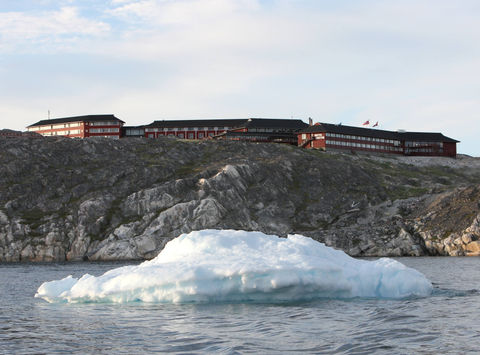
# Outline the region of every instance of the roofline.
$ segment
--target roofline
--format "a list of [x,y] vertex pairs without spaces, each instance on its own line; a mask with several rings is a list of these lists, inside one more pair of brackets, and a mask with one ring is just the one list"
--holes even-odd
[[[318,123],[297,132],[297,134],[305,133],[324,132],[328,132],[330,127],[334,127],[338,129],[346,128],[348,130],[352,129],[357,132],[355,134],[361,135],[374,137],[382,134],[389,135],[394,135],[399,140],[407,140],[409,139],[408,135],[436,135],[440,136],[444,138],[443,142],[459,143],[460,141],[454,139],[443,135],[442,133],[436,132],[425,132],[395,131],[381,130],[377,129],[360,127],[337,124],[325,123]],[[318,130],[314,129],[318,126]]]
[[144,127],[152,127],[161,126],[162,124],[166,124],[170,126],[177,124],[182,127],[203,125],[202,123],[194,125],[198,122],[204,122],[208,121],[209,124],[215,123],[216,120],[221,126],[223,122],[231,124],[239,123],[234,128],[239,128],[243,127],[252,122],[257,121],[261,121],[263,122],[270,121],[301,122],[307,125],[302,119],[294,118],[296,119],[278,118],[268,118],[251,117],[247,118],[207,118],[185,119],[179,119],[171,120],[167,119],[163,120],[156,120],[149,124]]
[[54,124],[59,121],[70,122],[84,121],[88,121],[88,117],[92,118],[104,116],[110,116],[114,119],[119,121],[120,122],[125,123],[124,121],[118,118],[113,114],[96,114],[94,115],[85,115],[79,116],[63,117],[41,120],[35,123],[28,126],[27,127],[27,128],[37,126],[45,125],[50,124],[46,122],[51,122],[51,124]]
[[409,131],[405,131],[403,132],[396,132],[400,135],[416,134],[420,135],[425,134],[435,134],[440,135],[449,140],[450,141],[458,143],[461,142],[457,140],[443,135],[443,133],[439,132],[417,132]]
[[248,121],[248,118],[237,118],[233,119],[215,118],[207,119],[209,118],[205,119],[196,119],[174,120],[156,120],[151,123],[147,125],[144,126],[147,127],[154,127],[158,125],[161,125],[165,123],[169,125],[180,124],[184,126],[200,126],[193,123],[197,122],[204,122],[208,121],[212,123],[216,121],[220,122],[224,122],[244,124]]

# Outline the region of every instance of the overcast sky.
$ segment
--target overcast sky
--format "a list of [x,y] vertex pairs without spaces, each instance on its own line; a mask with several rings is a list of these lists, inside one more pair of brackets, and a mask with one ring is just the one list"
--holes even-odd
[[461,141],[457,149],[461,153],[480,156],[478,140],[480,133],[480,0],[104,0],[0,0],[0,128],[22,129],[47,116],[50,109],[52,118],[78,115],[112,113],[130,125],[146,124],[159,119],[266,117],[271,118],[297,118],[322,122],[361,126],[364,121],[379,122],[380,129],[440,132]]

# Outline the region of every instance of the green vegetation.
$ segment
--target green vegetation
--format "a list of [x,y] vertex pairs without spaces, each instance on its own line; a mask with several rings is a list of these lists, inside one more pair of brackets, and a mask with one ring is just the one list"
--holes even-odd
[[351,242],[354,247],[358,246],[361,242],[361,240],[357,238],[353,238]]
[[389,199],[393,201],[397,200],[410,198],[413,197],[417,197],[428,193],[429,189],[425,187],[400,186],[396,186],[392,188],[387,188],[386,191]]
[[175,170],[175,174],[177,178],[184,178],[188,176],[202,171],[204,169],[203,168],[200,164],[196,163],[190,163],[188,164],[184,164],[179,167]]
[[24,224],[26,224],[30,226],[30,228],[35,229],[39,227],[42,223],[43,220],[45,216],[49,215],[49,213],[45,212],[38,208],[34,208],[22,211],[21,218]]

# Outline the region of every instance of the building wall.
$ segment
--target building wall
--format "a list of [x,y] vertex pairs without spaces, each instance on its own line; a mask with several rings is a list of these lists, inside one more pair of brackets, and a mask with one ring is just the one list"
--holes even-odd
[[222,133],[231,128],[229,127],[189,127],[185,128],[181,127],[171,128],[160,128],[150,127],[145,129],[145,138],[156,138],[164,136],[169,136],[178,138],[183,139],[205,139]]
[[120,138],[121,134],[121,128],[123,124],[120,122],[111,121],[99,122],[93,122],[95,121],[89,122],[88,121],[84,123],[84,131],[85,137],[101,137],[116,138]]
[[456,157],[457,153],[456,147],[456,143],[452,142],[447,142],[445,143],[444,144],[444,155],[450,157]]
[[72,122],[55,124],[30,127],[27,128],[29,132],[35,132],[44,136],[62,136],[72,138],[83,138],[99,136],[104,137],[120,138],[122,123],[113,121],[111,122],[100,122],[76,121],[78,122]]
[[26,129],[30,132],[35,132],[44,136],[62,136],[74,138],[85,138],[84,126],[84,122],[79,121],[77,122],[73,122],[56,124],[37,126],[33,127],[29,127]]
[[306,133],[298,134],[298,146],[304,147],[307,148],[312,148],[325,150],[326,148],[326,134],[323,132],[317,132],[315,133]]
[[298,146],[306,148],[313,148],[327,150],[342,150],[366,152],[391,154],[426,156],[441,156],[456,157],[456,143],[434,142],[408,142],[392,139],[349,135],[324,132],[314,132],[310,133],[298,133]]
[[14,131],[0,131],[0,136],[3,137],[20,137],[24,136],[22,132]]
[[326,149],[337,149],[370,152],[394,154],[402,154],[403,150],[401,141],[384,138],[377,138],[362,136],[349,135],[330,133],[326,133]]
[[405,141],[404,144],[404,154],[412,156],[437,156],[456,157],[456,143],[452,142],[433,142],[411,141]]

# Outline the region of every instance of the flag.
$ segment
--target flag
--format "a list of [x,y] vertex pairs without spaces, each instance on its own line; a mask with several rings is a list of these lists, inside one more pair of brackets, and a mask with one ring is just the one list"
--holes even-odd
[[372,126],[373,127],[377,127],[378,125],[378,121]]
[[363,123],[364,127],[365,125],[369,125],[370,124],[369,120],[368,120]]

